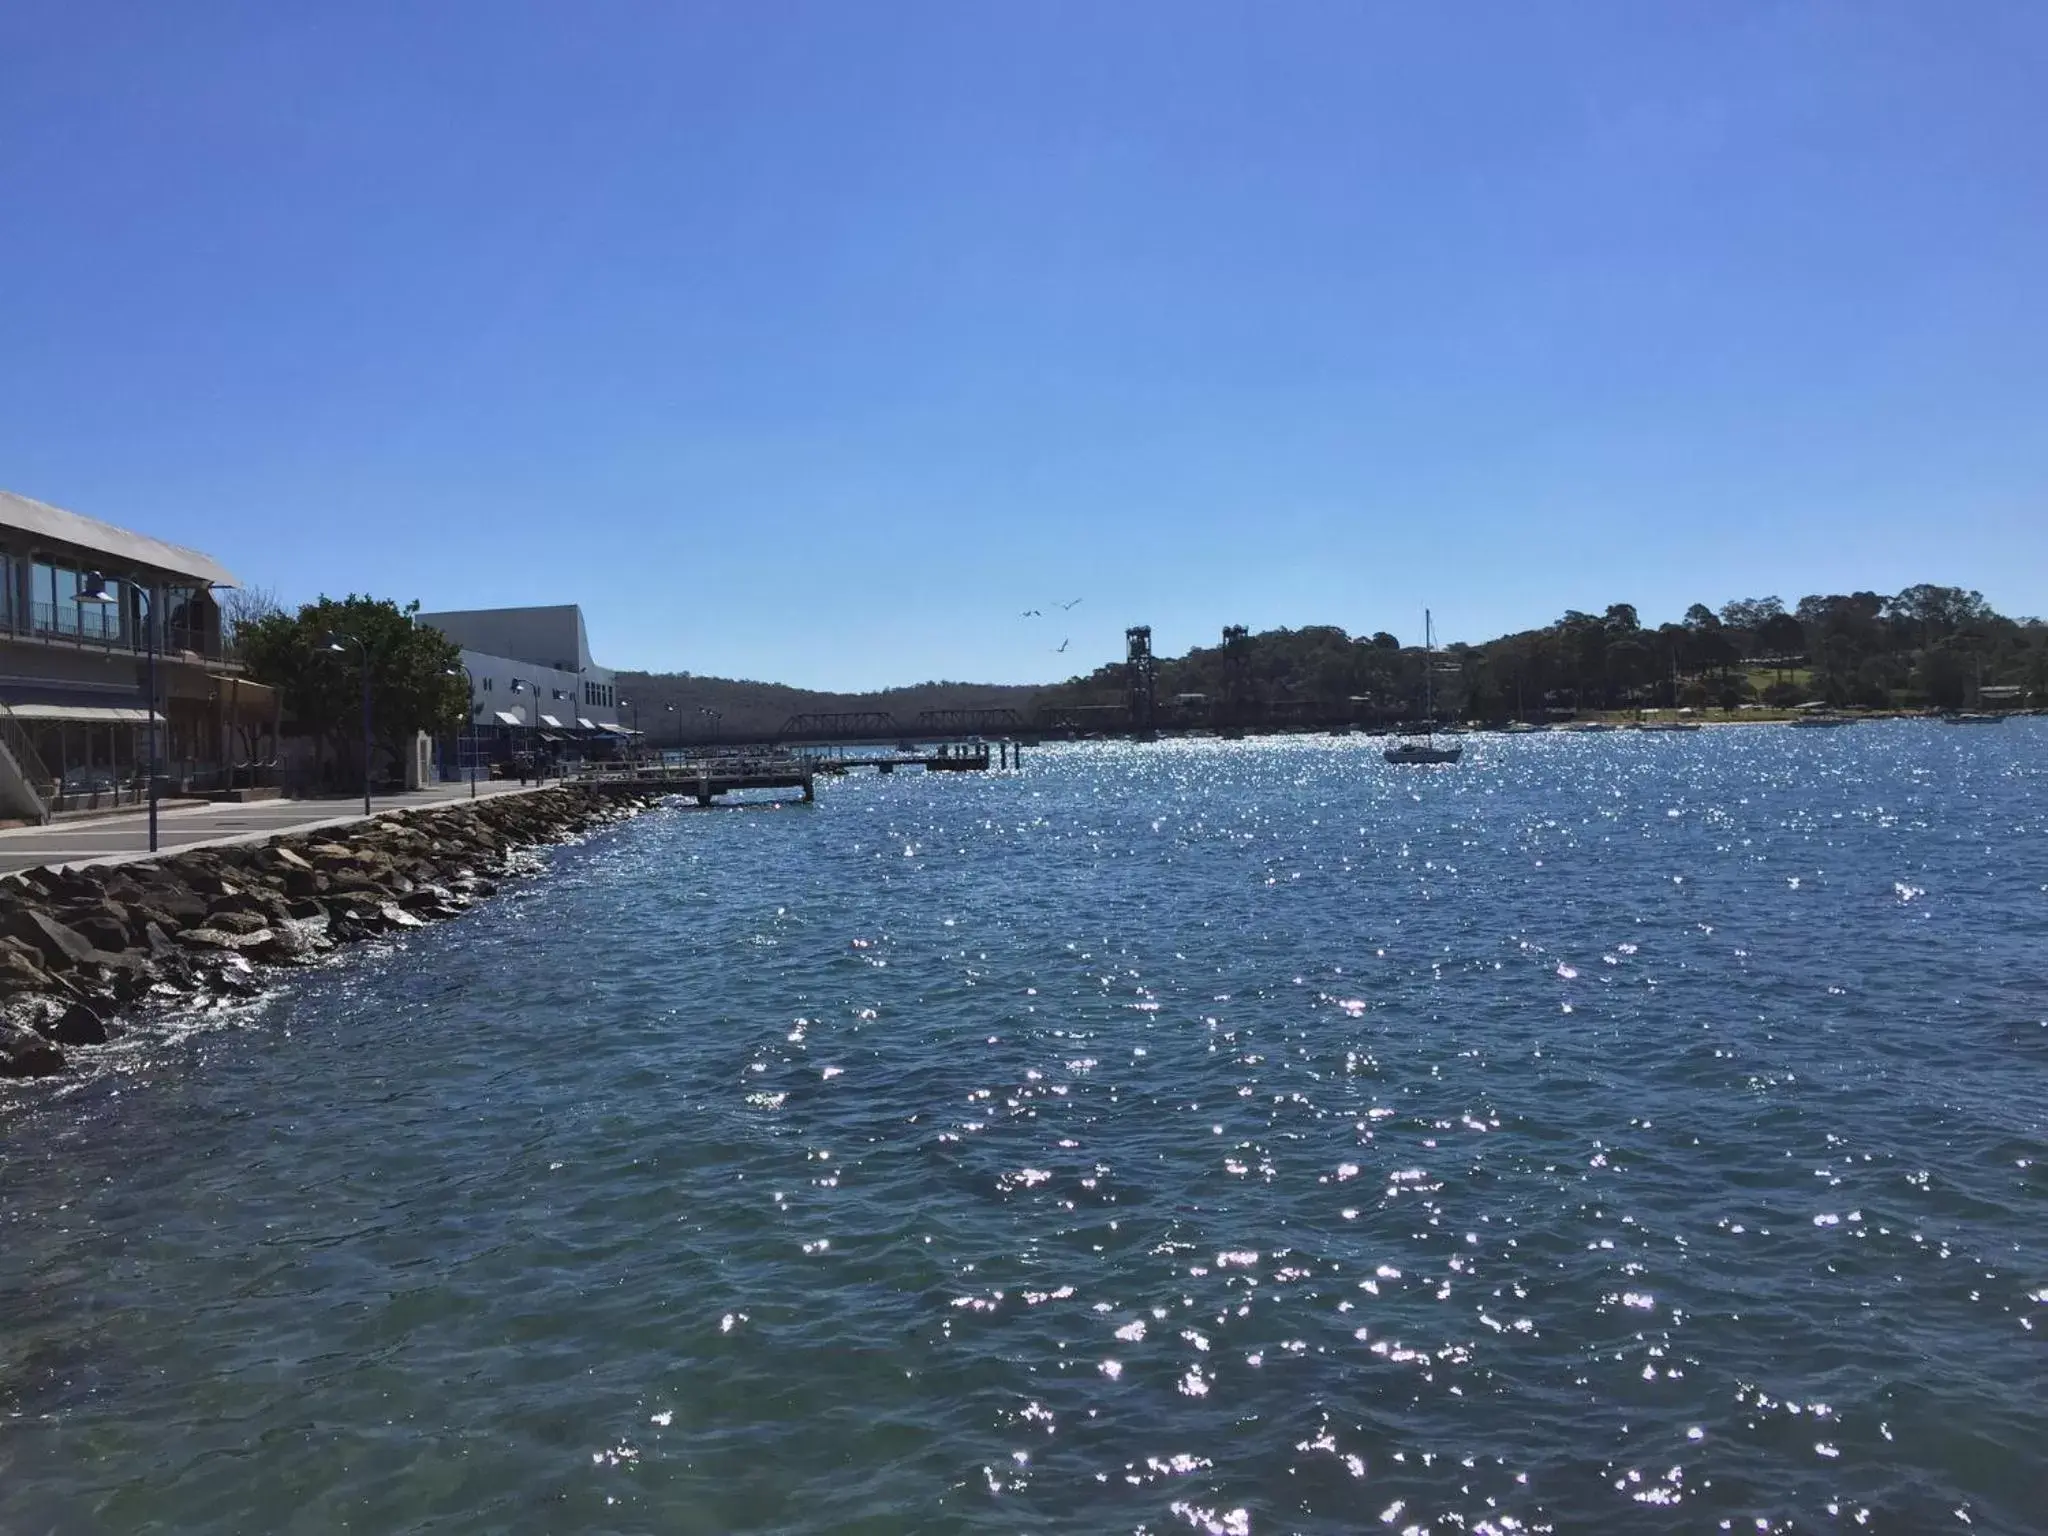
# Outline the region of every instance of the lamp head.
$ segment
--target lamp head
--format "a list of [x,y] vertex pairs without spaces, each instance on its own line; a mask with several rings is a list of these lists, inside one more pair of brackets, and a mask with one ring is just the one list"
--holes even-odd
[[117,595],[109,589],[107,579],[102,572],[87,572],[83,579],[85,588],[77,594],[77,601],[100,603],[112,603],[118,601]]

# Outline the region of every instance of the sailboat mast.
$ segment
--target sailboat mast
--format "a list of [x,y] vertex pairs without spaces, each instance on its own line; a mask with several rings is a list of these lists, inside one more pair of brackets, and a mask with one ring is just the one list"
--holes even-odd
[[1431,611],[1425,608],[1425,684],[1426,724],[1433,732],[1434,718],[1433,693],[1433,635]]

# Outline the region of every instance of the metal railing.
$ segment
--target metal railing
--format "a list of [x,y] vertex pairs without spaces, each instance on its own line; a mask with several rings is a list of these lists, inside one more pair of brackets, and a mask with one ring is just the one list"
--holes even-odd
[[[108,604],[59,604],[38,602],[28,605],[26,632],[41,638],[55,639],[141,655],[148,649],[144,629],[127,625],[122,611]],[[207,626],[174,623],[165,625],[158,653],[173,657],[181,653],[196,654],[210,660],[233,660],[233,647],[224,643],[220,634]],[[0,623],[11,627],[12,609],[0,609]]]
[[108,809],[146,804],[147,798],[147,779],[131,770],[84,770],[73,772],[62,781],[50,802],[52,812],[70,812]]

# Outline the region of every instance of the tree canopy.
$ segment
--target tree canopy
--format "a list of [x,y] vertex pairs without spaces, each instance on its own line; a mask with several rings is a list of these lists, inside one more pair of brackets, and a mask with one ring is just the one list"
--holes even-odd
[[[1210,722],[1228,725],[1303,719],[1417,718],[1430,695],[1439,714],[1478,719],[1532,718],[1549,711],[1741,704],[1765,695],[1765,702],[1958,706],[1985,686],[2008,683],[2048,698],[2048,626],[2001,617],[1974,591],[1922,583],[1891,597],[1869,592],[1804,596],[1790,609],[1776,596],[1689,605],[1681,622],[1646,627],[1635,605],[1614,602],[1598,614],[1571,609],[1548,627],[1440,649],[1427,680],[1423,654],[1381,631],[1355,639],[1329,625],[1245,635],[1234,625],[1222,644],[1159,660],[1158,696],[1206,711]],[[1104,706],[1122,696],[1124,667],[1114,662],[1042,693],[1047,708]]]
[[[1439,648],[1427,679],[1424,653],[1381,628],[1354,636],[1329,624],[1251,633],[1237,624],[1222,629],[1218,643],[1159,660],[1156,686],[1163,720],[1185,724],[1242,725],[1419,718],[1429,697],[1440,716],[1477,719],[1538,718],[1551,711],[1808,702],[1955,707],[1989,684],[2017,685],[2048,701],[2048,626],[1999,616],[1972,590],[1921,584],[1891,597],[1867,592],[1803,597],[1790,608],[1776,595],[1688,606],[1681,621],[1647,626],[1635,605],[1615,602],[1596,613],[1570,611],[1545,628]],[[1083,676],[1040,688],[945,682],[863,694],[835,694],[684,674],[618,674],[624,716],[658,740],[771,737],[790,715],[808,711],[889,710],[907,727],[921,709],[1011,707],[1025,713],[1100,712],[1105,719],[1121,711],[1126,695],[1126,669],[1120,657]]]
[[[290,613],[279,610],[258,614],[239,625],[235,640],[252,679],[278,689],[286,714],[297,730],[317,737],[338,763],[360,772],[362,658],[368,653],[374,742],[383,755],[396,759],[418,731],[437,733],[458,727],[469,714],[469,688],[459,671],[460,649],[439,631],[414,624],[417,601],[402,609],[394,602],[352,594],[340,600],[323,597]],[[340,652],[329,648],[330,635],[345,636]]]

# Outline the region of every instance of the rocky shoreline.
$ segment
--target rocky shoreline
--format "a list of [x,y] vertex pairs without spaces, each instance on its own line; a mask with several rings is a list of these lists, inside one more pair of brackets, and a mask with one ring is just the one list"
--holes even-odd
[[0,1077],[42,1077],[67,1071],[66,1048],[103,1044],[120,1033],[123,1017],[145,1009],[192,1007],[257,994],[265,969],[308,964],[342,945],[448,918],[495,892],[519,851],[560,841],[643,810],[661,797],[626,787],[571,786],[382,816],[338,829],[273,837],[266,842],[201,848],[146,860],[65,870],[35,869],[0,881]]

